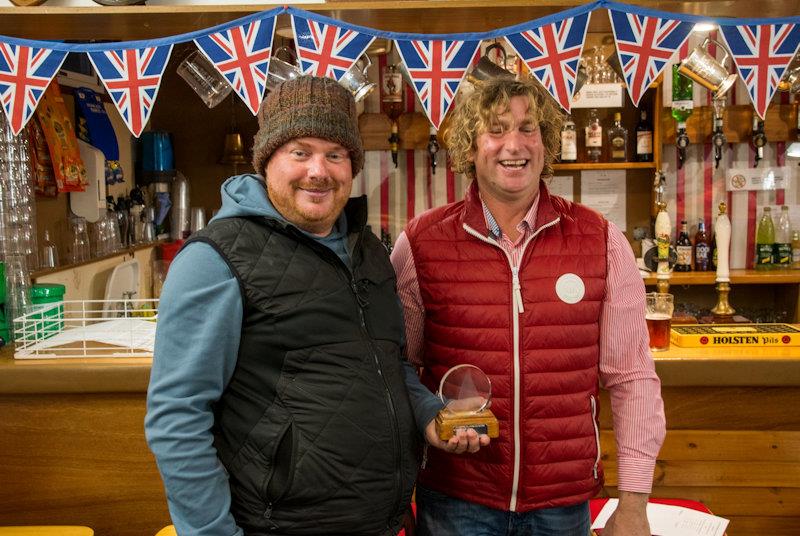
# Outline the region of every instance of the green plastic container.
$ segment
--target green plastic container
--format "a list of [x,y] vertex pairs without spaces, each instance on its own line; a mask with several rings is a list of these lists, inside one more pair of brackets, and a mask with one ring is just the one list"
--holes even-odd
[[[48,338],[63,330],[64,325],[63,320],[64,309],[63,304],[57,307],[55,306],[46,307],[50,304],[62,302],[65,292],[65,286],[60,284],[34,284],[31,289],[31,300],[34,306],[43,306],[47,308],[39,314],[30,316],[33,319],[43,318],[44,322],[35,324],[35,339],[39,340]],[[51,317],[53,321],[48,321]]]

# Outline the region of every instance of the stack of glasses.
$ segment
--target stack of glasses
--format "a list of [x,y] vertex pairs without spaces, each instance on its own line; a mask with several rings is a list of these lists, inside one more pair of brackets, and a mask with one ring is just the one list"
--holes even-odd
[[10,325],[10,320],[27,312],[30,305],[30,270],[35,270],[38,266],[38,252],[36,234],[35,200],[32,181],[33,177],[30,163],[28,138],[25,130],[19,136],[14,136],[4,114],[0,112],[0,259],[5,265],[6,304],[6,315]]

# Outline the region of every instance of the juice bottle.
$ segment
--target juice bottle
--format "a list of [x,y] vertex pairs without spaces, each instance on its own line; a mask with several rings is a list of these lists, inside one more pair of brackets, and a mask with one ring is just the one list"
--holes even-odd
[[763,213],[757,227],[755,253],[755,269],[760,270],[768,270],[772,268],[773,262],[773,245],[775,241],[775,231],[770,207],[764,207]]

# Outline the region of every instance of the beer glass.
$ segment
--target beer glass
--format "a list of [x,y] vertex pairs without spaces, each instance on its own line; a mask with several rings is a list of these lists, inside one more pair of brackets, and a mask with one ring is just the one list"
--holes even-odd
[[671,320],[674,308],[673,299],[673,295],[651,292],[646,295],[646,320],[649,337],[649,345],[652,352],[665,351],[669,349],[670,345],[670,334]]

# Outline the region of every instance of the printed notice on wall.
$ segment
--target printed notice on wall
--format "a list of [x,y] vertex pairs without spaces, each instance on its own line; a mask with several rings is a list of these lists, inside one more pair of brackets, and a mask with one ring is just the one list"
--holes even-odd
[[548,190],[551,195],[556,195],[570,201],[574,201],[573,188],[574,181],[572,176],[552,176],[547,183]]
[[[684,507],[663,504],[647,503],[647,515],[651,532],[661,536],[724,536],[725,530],[729,523],[727,519]],[[618,499],[609,499],[600,512],[591,527],[593,529],[600,529],[604,528],[610,516],[618,506]]]
[[789,188],[789,167],[764,167],[762,168],[729,168],[726,173],[726,187],[728,191],[756,190],[775,190]]
[[626,227],[626,186],[624,170],[593,170],[581,172],[581,203],[598,211],[607,219],[624,231]]

